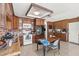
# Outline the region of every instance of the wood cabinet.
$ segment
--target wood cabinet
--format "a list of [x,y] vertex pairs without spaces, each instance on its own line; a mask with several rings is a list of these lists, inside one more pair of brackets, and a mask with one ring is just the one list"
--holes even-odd
[[13,24],[13,28],[14,30],[18,30],[19,28],[19,17],[15,16],[14,17]]
[[[34,23],[35,27],[34,25],[34,32],[37,32],[36,31],[36,27],[41,26],[39,27],[44,26],[45,26],[44,21],[44,19],[39,18],[35,18],[37,19],[33,19],[35,20]],[[38,35],[35,33],[34,34],[32,39],[34,40],[32,40],[34,44],[35,43],[40,39],[44,39],[45,38],[45,34],[42,34]]]
[[44,19],[41,19],[37,18],[36,21],[36,25],[44,25]]
[[58,38],[59,38],[63,41],[68,41],[68,38],[65,37],[69,35],[67,35],[68,33],[68,23],[75,22],[79,21],[79,17],[76,18],[68,19],[60,20],[62,21],[49,22],[47,23],[48,27],[48,35],[47,33],[48,39],[48,40],[52,40],[54,38],[49,38],[50,35],[54,35],[50,33],[52,33],[53,32],[49,32],[50,29],[56,29],[54,30],[59,29],[64,30],[62,29],[66,30],[66,34],[65,32],[64,34],[55,32],[55,36]]
[[8,31],[12,30],[12,23],[11,19],[7,16],[6,17],[6,30]]
[[7,26],[6,26],[8,31],[13,29],[13,15],[14,17],[13,7],[11,3],[6,3],[5,6],[6,18]]
[[32,43],[35,43],[36,41],[35,37],[36,37],[33,33],[32,38]]
[[55,33],[56,37],[59,39],[61,39],[61,41],[67,41],[66,38],[66,34],[59,33]]
[[53,29],[54,27],[53,26],[53,22],[47,22],[47,28],[49,29]]
[[5,20],[6,22],[6,17],[5,4],[4,3],[0,3],[0,32],[5,32],[6,30],[6,23]]
[[57,39],[55,39],[56,37],[49,37],[52,35],[53,36],[53,31],[51,30],[55,27],[53,27],[53,22],[47,22],[47,37],[48,41],[52,42],[52,41]]
[[[66,29],[67,25],[67,22],[62,21],[59,21],[55,22],[47,22],[47,27],[48,25],[47,32],[48,33],[47,36],[49,41],[52,41],[57,39],[61,39],[62,41],[66,41],[66,32],[65,34],[59,33],[55,30],[58,29],[62,29],[60,30]],[[54,33],[53,31],[54,29]],[[54,36],[56,37],[53,37]]]
[[32,24],[32,19],[28,18],[23,18],[23,23]]
[[67,26],[68,21],[62,20],[63,21],[58,21],[54,22],[54,27],[57,29],[65,29]]
[[5,32],[9,31],[13,29],[13,18],[14,14],[12,4],[10,3],[0,3],[0,27],[1,31]]

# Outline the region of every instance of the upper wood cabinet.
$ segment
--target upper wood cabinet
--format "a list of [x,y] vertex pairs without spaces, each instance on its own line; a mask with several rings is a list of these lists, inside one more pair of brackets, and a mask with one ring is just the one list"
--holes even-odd
[[3,33],[6,26],[4,25],[6,25],[5,20],[6,22],[6,15],[5,8],[5,4],[1,3],[0,4],[0,31],[3,31]]
[[11,30],[12,30],[13,26],[13,11],[12,4],[10,3],[0,3],[0,27],[2,30],[6,32],[6,31]]
[[49,29],[53,29],[53,22],[47,22],[47,28]]
[[28,18],[23,18],[23,23],[32,24],[32,19]]
[[6,30],[8,31],[12,29],[12,23],[11,19],[7,16],[6,17]]
[[57,29],[65,29],[67,26],[68,21],[64,20],[60,21],[58,21],[54,22],[54,27]]
[[37,18],[36,21],[36,25],[44,25],[44,19],[41,19]]
[[13,7],[11,3],[6,3],[4,4],[5,6],[6,18],[6,25],[7,31],[12,30],[13,30],[13,24],[14,16]]
[[19,17],[15,16],[14,17],[13,24],[13,28],[14,30],[18,30],[19,28]]

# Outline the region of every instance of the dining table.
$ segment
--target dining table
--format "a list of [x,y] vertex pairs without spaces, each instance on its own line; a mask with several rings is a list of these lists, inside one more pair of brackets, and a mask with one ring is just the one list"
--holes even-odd
[[42,45],[43,47],[43,56],[45,56],[46,48],[47,47],[51,44],[50,43],[47,39],[42,39],[44,40],[39,40],[37,43],[37,52],[38,50],[38,45]]

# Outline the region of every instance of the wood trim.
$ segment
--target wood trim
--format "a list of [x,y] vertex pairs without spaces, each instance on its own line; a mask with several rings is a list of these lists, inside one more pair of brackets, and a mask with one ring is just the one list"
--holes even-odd
[[54,12],[42,6],[38,5],[34,3],[32,3],[32,6],[35,6],[40,8],[51,12],[52,13]]
[[32,6],[32,4],[31,4],[25,15],[26,15],[26,17],[29,12]]

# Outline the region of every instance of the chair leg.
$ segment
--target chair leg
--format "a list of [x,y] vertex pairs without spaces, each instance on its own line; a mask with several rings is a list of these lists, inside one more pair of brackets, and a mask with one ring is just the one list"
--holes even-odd
[[55,52],[53,52],[55,57],[56,53],[59,55],[60,55],[60,52],[58,48],[57,51],[52,50]]
[[55,57],[55,52],[54,55]]
[[58,48],[58,53],[60,56],[60,50]]
[[47,52],[50,51],[51,48],[49,47],[47,50]]

